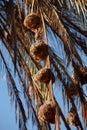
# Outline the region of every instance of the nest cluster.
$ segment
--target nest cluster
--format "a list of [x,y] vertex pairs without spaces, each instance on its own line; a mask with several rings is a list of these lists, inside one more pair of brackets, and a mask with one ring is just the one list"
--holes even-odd
[[[46,60],[46,59],[49,54],[49,46],[44,42],[42,42],[43,26],[42,21],[40,16],[35,13],[31,13],[25,17],[24,22],[24,26],[28,28],[30,30],[35,33],[35,43],[31,45],[30,50],[30,54],[33,59],[37,62],[42,62],[40,61]],[[46,122],[51,123],[55,123],[55,111],[56,105],[54,101],[48,101],[46,102],[42,105],[41,106],[39,109],[38,114],[38,119],[43,121]],[[77,72],[79,80],[77,79],[77,75],[74,73],[73,72],[72,78],[73,82],[70,87],[69,90],[69,94],[72,96],[77,96],[78,94],[78,86],[79,82],[77,81],[80,81],[83,86],[86,82],[87,84],[87,67],[79,67],[77,68],[78,74]],[[39,82],[47,84],[52,80],[52,83],[56,82],[55,81],[55,79],[54,74],[53,74],[51,69],[46,67],[44,67],[38,71],[35,75],[34,79]],[[76,112],[74,108],[71,108],[68,114],[68,115],[67,119],[66,119],[68,123],[73,125],[77,127],[78,125],[78,117]]]
[[[42,42],[41,37],[42,33],[41,33],[43,29],[41,17],[39,16],[35,13],[33,13],[29,14],[29,15],[25,17],[24,22],[24,26],[28,28],[30,30],[35,33],[35,43],[31,45],[30,50],[30,54],[33,59],[37,62],[42,62],[40,61],[46,60],[46,59],[49,54],[49,49],[48,45],[44,42]],[[46,102],[42,105],[41,106],[39,109],[38,114],[38,119],[44,121],[44,122],[55,123],[55,107],[56,105],[54,101],[48,101]],[[48,84],[50,81],[51,79],[53,84],[54,80],[55,82],[55,78],[53,73],[51,69],[46,67],[44,67],[38,71],[35,75],[34,80],[38,81],[42,83]]]

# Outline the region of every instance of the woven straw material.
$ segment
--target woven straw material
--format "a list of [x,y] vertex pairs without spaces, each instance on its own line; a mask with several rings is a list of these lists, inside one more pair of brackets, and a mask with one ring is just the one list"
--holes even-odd
[[48,52],[48,45],[47,45],[43,42],[38,42],[40,43],[35,43],[31,45],[30,49],[30,53],[32,57],[35,61],[40,62],[42,60],[46,59],[46,57],[47,57],[49,53]]
[[76,112],[74,108],[71,108],[68,114],[68,116],[66,120],[67,122],[68,123],[76,127],[78,126],[78,117]]
[[49,83],[50,80],[52,80],[52,84],[55,80],[55,79],[54,75],[51,70],[50,68],[45,68],[45,67],[41,69],[36,73],[36,74],[34,78],[35,80],[43,83]]
[[47,102],[40,107],[38,113],[38,119],[43,121],[46,122],[51,123],[55,123],[55,115],[56,105],[53,101],[49,101]]
[[41,28],[42,24],[41,18],[35,13],[31,13],[27,15],[24,20],[24,26],[31,30],[31,31],[35,32],[39,29],[37,28]]

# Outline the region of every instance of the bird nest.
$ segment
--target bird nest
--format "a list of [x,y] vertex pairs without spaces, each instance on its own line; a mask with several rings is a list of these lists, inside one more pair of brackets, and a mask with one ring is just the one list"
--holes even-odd
[[39,43],[32,44],[30,48],[30,53],[32,57],[35,61],[40,62],[42,60],[46,59],[46,57],[47,57],[49,53],[48,52],[48,45],[43,42],[37,42]]
[[54,101],[49,101],[44,104],[42,105],[41,106],[39,109],[38,114],[38,119],[43,121],[46,122],[51,123],[55,123],[55,111],[56,105]]
[[37,28],[41,28],[42,24],[41,18],[35,13],[31,13],[27,15],[24,20],[24,26],[31,30],[31,31],[35,32],[39,29]]
[[50,80],[52,80],[52,83],[55,82],[55,78],[53,73],[52,72],[50,68],[45,68],[45,67],[41,69],[36,73],[36,74],[34,78],[35,80],[40,82],[43,83],[49,83]]
[[78,116],[74,108],[72,107],[69,112],[68,115],[67,120],[66,118],[67,123],[68,123],[76,127],[78,126]]

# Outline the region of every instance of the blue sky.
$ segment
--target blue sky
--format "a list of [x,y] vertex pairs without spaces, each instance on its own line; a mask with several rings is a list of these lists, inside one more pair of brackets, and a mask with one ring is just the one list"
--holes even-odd
[[8,94],[7,86],[4,78],[2,77],[0,77],[0,130],[18,130],[17,125],[15,119],[15,113],[14,108],[15,107],[11,106]]

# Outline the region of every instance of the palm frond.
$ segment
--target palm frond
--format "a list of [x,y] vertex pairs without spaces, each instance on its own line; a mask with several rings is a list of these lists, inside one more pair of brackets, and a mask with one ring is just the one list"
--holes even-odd
[[[12,85],[11,85],[13,88],[10,87],[10,90],[11,88],[13,93],[11,94],[14,94],[15,99],[17,103],[16,106],[15,110],[16,108],[16,111],[18,106],[19,108],[19,114],[20,112],[19,116],[20,114],[19,121],[19,128],[22,129],[27,130],[26,123],[27,118],[26,117],[24,108],[21,100],[19,96],[19,93],[13,78],[6,63],[2,53],[0,49],[0,55],[2,59],[5,66],[6,70],[8,74],[9,79]],[[23,123],[23,124],[22,125],[22,123]]]
[[[26,101],[28,114],[29,116],[29,108],[32,116],[32,121],[33,123],[37,122],[38,129],[51,130],[50,123],[40,122],[38,119],[38,111],[40,106],[45,103],[48,98],[48,94],[50,99],[54,100],[55,94],[53,98],[52,82],[51,81],[45,85],[40,83],[37,84],[33,78],[35,75],[41,68],[46,67],[52,69],[54,75],[56,80],[61,83],[62,88],[63,100],[67,101],[67,105],[64,107],[70,106],[74,107],[76,112],[78,121],[79,127],[83,130],[83,124],[81,124],[82,118],[84,123],[87,127],[87,110],[85,110],[86,106],[86,97],[84,94],[82,81],[80,81],[79,70],[79,66],[84,66],[84,60],[79,52],[82,51],[87,57],[87,29],[86,24],[87,26],[86,18],[85,13],[86,15],[86,0],[66,0],[68,1],[62,0],[47,0],[49,1],[41,0],[23,0],[25,1],[20,0],[20,2],[17,0],[16,1],[10,0],[8,1],[4,0],[0,0],[0,36],[1,44],[3,45],[3,49],[6,49],[16,71],[17,78],[22,86],[22,90],[25,103]],[[19,115],[16,114],[16,119],[19,119],[19,129],[27,129],[26,122],[29,118],[25,115],[26,110],[20,97],[18,89],[15,81],[5,59],[5,56],[0,49],[0,56],[2,60],[8,77],[9,93],[10,98],[15,104],[15,114],[17,111]],[[30,50],[32,44],[36,44],[38,41],[42,41],[46,42],[48,48],[47,57],[39,63],[37,63],[35,59],[32,58]],[[27,15],[31,13],[38,13],[40,19],[42,24],[41,25],[42,30],[36,31],[36,33],[29,29],[24,26],[24,20]],[[57,103],[57,109],[55,113],[55,122],[56,130],[60,128],[60,116],[66,128],[66,129],[70,130],[69,125],[65,118],[65,114],[63,114],[61,106]],[[52,37],[52,33],[56,36],[56,39],[60,39],[60,43],[56,46],[60,47],[63,52],[61,56],[57,53],[49,46],[48,37]],[[82,114],[80,119],[77,109],[80,106],[76,104],[77,100],[70,94],[70,90],[71,85],[75,86],[76,90],[78,93],[79,104],[81,105]],[[68,73],[67,70],[70,66],[70,69],[74,69],[77,77],[77,84],[73,81],[72,72]],[[50,28],[52,32],[47,35],[47,29],[50,33]],[[55,42],[53,42],[51,46],[55,47]],[[13,70],[13,68],[10,69]]]

